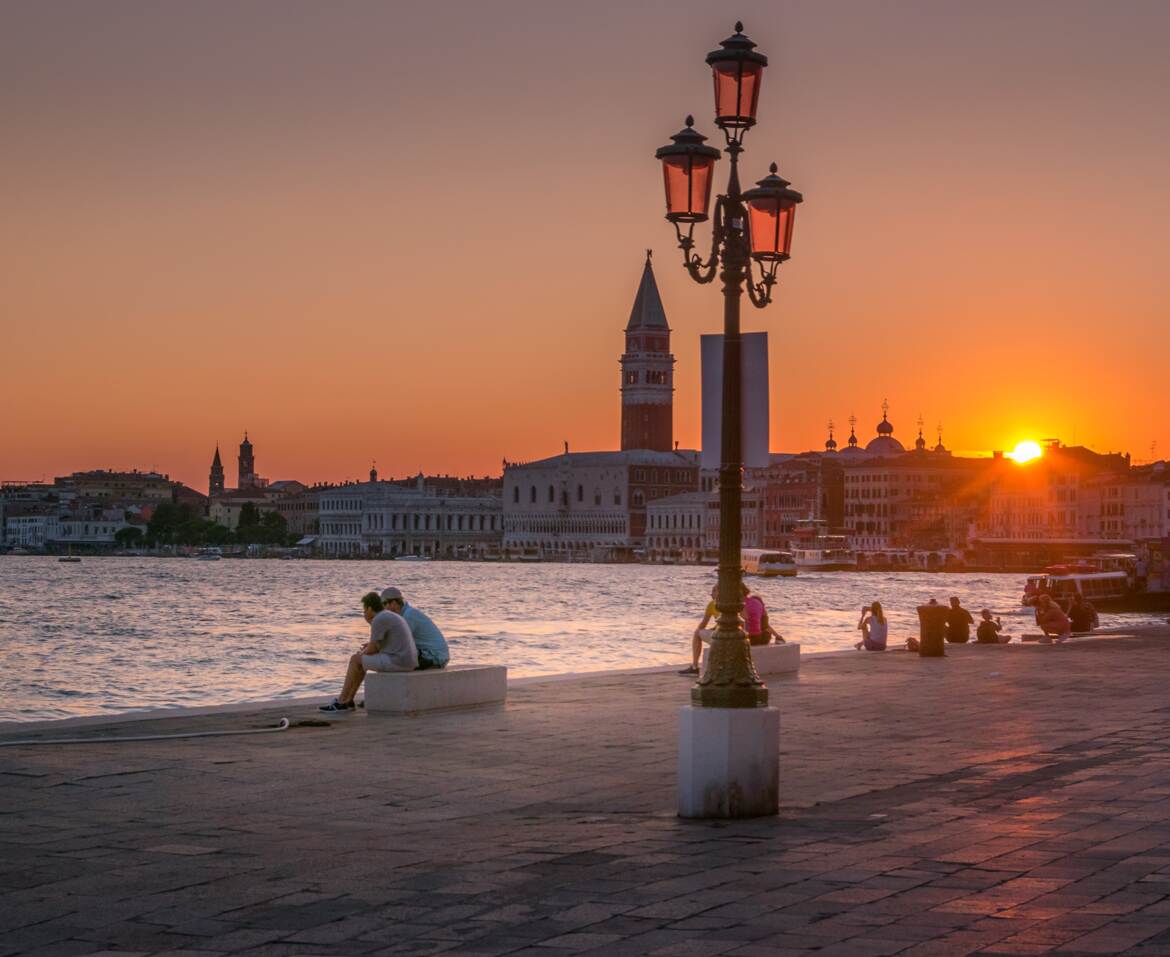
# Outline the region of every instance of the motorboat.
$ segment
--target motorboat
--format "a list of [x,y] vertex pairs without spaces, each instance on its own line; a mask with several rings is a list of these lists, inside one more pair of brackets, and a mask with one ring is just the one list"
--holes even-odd
[[206,561],[219,561],[222,557],[222,553],[220,549],[215,547],[209,547],[198,550],[194,556],[197,560]]
[[741,549],[741,566],[744,574],[759,575],[765,577],[795,577],[798,572],[797,563],[793,553],[786,551],[759,549]]

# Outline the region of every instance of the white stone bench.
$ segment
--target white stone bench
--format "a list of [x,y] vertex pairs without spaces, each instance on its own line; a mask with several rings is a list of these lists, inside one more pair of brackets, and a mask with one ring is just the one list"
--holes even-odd
[[368,672],[365,681],[365,706],[367,711],[377,714],[405,714],[506,701],[507,667],[495,665],[456,665],[440,669],[404,672]]
[[[767,675],[798,672],[800,665],[800,643],[790,641],[783,644],[776,643],[752,646],[750,650],[752,659],[757,671],[761,675]],[[710,650],[708,646],[703,650],[702,669],[705,670]]]

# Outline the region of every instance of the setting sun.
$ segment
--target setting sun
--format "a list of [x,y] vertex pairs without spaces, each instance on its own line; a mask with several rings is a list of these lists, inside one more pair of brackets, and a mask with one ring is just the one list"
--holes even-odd
[[1019,464],[1027,463],[1040,457],[1044,453],[1041,447],[1037,442],[1030,440],[1026,440],[1018,443],[1013,451],[1009,453],[1009,457]]

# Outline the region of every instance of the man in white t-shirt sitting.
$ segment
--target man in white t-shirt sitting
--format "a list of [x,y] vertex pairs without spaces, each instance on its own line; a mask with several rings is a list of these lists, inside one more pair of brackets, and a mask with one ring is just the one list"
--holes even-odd
[[351,656],[341,694],[328,705],[321,706],[319,710],[328,713],[345,713],[355,710],[354,698],[364,679],[367,671],[414,671],[418,665],[417,649],[409,626],[403,617],[384,607],[381,597],[375,592],[368,592],[362,599],[364,615],[371,629],[369,642],[357,653]]

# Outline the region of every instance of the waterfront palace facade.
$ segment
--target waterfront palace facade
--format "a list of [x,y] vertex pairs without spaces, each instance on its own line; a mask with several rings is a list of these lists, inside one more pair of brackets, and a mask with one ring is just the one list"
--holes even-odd
[[699,490],[699,456],[695,450],[678,450],[673,441],[673,369],[675,360],[670,350],[671,333],[648,253],[624,335],[624,351],[620,359],[621,451],[570,452],[567,442],[562,454],[524,463],[505,461],[503,481],[503,552],[506,557],[525,559],[556,558],[587,560],[626,560],[644,557],[648,507],[657,500]]

